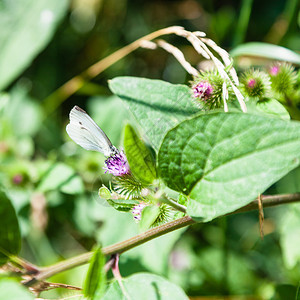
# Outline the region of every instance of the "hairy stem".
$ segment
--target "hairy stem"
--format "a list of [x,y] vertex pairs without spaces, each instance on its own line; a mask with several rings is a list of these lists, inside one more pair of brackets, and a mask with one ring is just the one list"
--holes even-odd
[[[126,240],[103,248],[102,250],[103,254],[109,256],[115,254],[120,254],[146,242],[180,228],[196,223],[191,217],[186,216],[176,220],[150,229],[144,232]],[[75,267],[88,263],[93,253],[94,252],[88,252],[72,258],[71,258],[48,267],[42,268],[39,274],[34,277],[34,282],[48,278],[56,274]],[[268,196],[261,196],[262,203],[264,208],[276,206],[282,204],[294,203],[300,201],[300,192],[295,194],[274,195]],[[245,206],[233,212],[227,214],[224,216],[255,210],[258,208],[258,198]]]

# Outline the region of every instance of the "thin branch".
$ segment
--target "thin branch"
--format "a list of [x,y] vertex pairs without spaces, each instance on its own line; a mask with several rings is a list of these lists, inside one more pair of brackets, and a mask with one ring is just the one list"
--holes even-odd
[[[196,223],[188,216],[161,225],[150,229],[144,232],[126,240],[106,247],[102,248],[102,253],[107,256],[109,256],[118,253],[120,254],[155,238],[165,234],[189,225]],[[35,280],[43,280],[63,271],[88,263],[90,259],[94,252],[87,252],[75,257],[71,258],[48,267],[42,268],[41,273],[35,276]]]
[[186,206],[180,204],[176,201],[171,198],[172,197],[165,196],[165,198],[161,201],[167,204],[177,210],[181,212],[186,213]]
[[[126,240],[109,246],[102,249],[103,254],[108,256],[119,253],[120,254],[146,242],[170,232],[196,223],[191,217],[187,216],[150,229],[144,232]],[[92,256],[93,252],[88,252],[83,254],[58,263],[48,267],[42,268],[40,273],[34,277],[35,281],[44,280],[56,274],[89,262],[90,257]],[[261,196],[264,208],[271,207],[283,204],[294,203],[300,201],[300,192],[295,194],[290,194],[266,196]],[[227,214],[224,216],[246,212],[258,209],[258,198],[245,206],[233,212]]]

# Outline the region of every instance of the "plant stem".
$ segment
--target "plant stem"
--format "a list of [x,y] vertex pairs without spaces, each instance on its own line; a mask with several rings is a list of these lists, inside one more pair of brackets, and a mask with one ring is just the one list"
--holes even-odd
[[[189,216],[185,216],[185,217],[172,221],[150,229],[133,237],[121,242],[102,248],[102,253],[108,256],[119,253],[120,254],[133,248],[155,238],[175,230],[195,223]],[[63,271],[76,267],[89,262],[93,252],[88,252],[82,254],[58,263],[48,267],[42,268],[40,274],[34,277],[37,280],[43,280]]]
[[[190,216],[186,216],[181,218],[153,228],[126,240],[103,248],[102,251],[104,255],[120,254],[153,239],[180,228],[196,223]],[[94,252],[88,252],[66,260],[45,268],[41,268],[40,273],[34,277],[34,282],[48,278],[56,274],[81,265],[88,263],[93,253]],[[274,195],[268,196],[261,196],[262,202],[264,208],[276,206],[282,204],[294,203],[300,201],[300,192],[295,194]],[[258,198],[245,206],[233,212],[226,214],[225,216],[254,210],[258,208]]]
[[165,197],[163,200],[163,202],[167,204],[172,207],[181,212],[186,213],[186,208],[185,206],[180,204],[174,200],[169,197]]

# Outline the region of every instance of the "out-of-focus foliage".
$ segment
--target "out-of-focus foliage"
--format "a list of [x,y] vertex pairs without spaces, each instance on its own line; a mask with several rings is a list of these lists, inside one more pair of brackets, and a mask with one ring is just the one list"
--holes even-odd
[[[21,256],[39,265],[46,265],[91,249],[97,241],[105,246],[137,234],[139,230],[131,215],[113,210],[97,193],[103,182],[108,185],[109,177],[102,168],[104,159],[101,154],[83,150],[68,138],[65,131],[69,109],[76,104],[84,107],[110,138],[114,145],[122,145],[122,130],[127,121],[136,122],[119,98],[110,95],[107,80],[117,76],[133,76],[164,80],[174,84],[188,83],[191,79],[173,57],[160,50],[139,49],[105,71],[92,82],[87,84],[76,94],[62,103],[56,111],[49,113],[44,99],[65,82],[102,58],[140,37],[157,29],[173,25],[183,25],[190,30],[202,30],[222,47],[229,50],[245,42],[267,42],[299,52],[299,3],[293,0],[265,1],[240,1],[238,5],[230,1],[198,1],[194,0],[172,1],[131,1],[118,0],[23,1],[0,0],[0,183],[16,212],[23,240]],[[261,242],[258,231],[257,213],[242,214],[191,227],[183,235],[181,230],[152,241],[121,256],[120,267],[122,275],[129,276],[136,272],[148,271],[164,276],[184,289],[189,296],[210,295],[252,295],[266,299],[294,299],[300,279],[299,232],[299,205],[266,210],[264,228],[266,237]],[[300,192],[298,168],[281,180],[269,191],[281,193]],[[57,275],[52,280],[82,286],[87,267]],[[191,62],[203,66],[197,53],[182,38],[170,37],[171,42],[183,49]],[[32,299],[31,295],[10,279],[1,279],[0,286],[10,292],[16,289],[15,298]],[[242,57],[237,67],[270,64],[269,59]],[[61,289],[41,294],[46,298],[64,296],[69,293]],[[125,284],[131,286],[134,279],[140,284],[146,275],[140,274],[125,278]],[[114,79],[109,85],[114,86],[116,93],[127,92]],[[115,282],[106,296],[119,292]],[[15,244],[12,249],[6,249],[16,255],[19,246]],[[139,114],[139,107],[134,107],[133,114]],[[158,277],[148,279],[155,283]],[[172,125],[177,124],[171,115]]]

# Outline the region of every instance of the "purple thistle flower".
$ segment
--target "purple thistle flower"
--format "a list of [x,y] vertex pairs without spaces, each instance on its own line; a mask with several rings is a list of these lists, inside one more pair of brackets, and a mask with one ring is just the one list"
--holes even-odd
[[142,210],[147,206],[145,203],[142,202],[137,205],[136,205],[132,208],[132,212],[133,216],[136,221],[140,221],[141,219]]
[[130,170],[128,162],[126,157],[123,151],[119,152],[118,152],[112,155],[105,160],[105,165],[107,166],[103,168],[105,171],[110,173],[114,176],[122,176],[126,175],[130,173]]
[[247,82],[249,88],[254,88],[256,83],[256,80],[252,78],[248,80],[248,84]]
[[277,65],[275,65],[271,67],[269,71],[270,75],[275,76],[278,74],[279,70],[279,66]]
[[193,91],[193,94],[194,98],[197,98],[201,100],[205,101],[209,99],[213,92],[213,88],[209,82],[207,81],[201,81],[192,87]]

